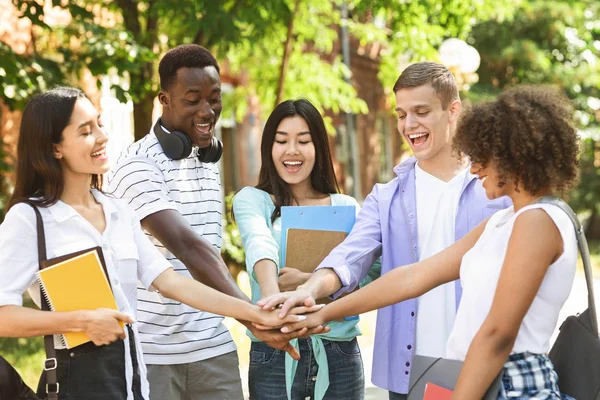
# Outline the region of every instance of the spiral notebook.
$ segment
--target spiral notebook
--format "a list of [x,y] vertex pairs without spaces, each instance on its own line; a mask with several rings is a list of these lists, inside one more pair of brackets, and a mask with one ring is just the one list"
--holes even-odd
[[[43,295],[47,299],[49,306],[52,311],[64,312],[82,310],[94,310],[100,308],[106,308],[118,310],[108,277],[101,247],[95,247],[41,262],[44,268],[37,272],[37,278],[40,284]],[[90,341],[89,337],[83,332],[71,332],[59,335],[63,345],[70,349]]]

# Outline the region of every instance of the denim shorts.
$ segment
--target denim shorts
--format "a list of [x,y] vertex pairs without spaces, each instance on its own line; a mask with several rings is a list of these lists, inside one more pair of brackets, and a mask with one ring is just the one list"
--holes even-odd
[[[329,367],[330,384],[323,400],[364,400],[364,374],[360,350],[356,339],[340,342],[323,339]],[[261,342],[252,342],[250,354],[249,379],[250,400],[287,400],[285,377],[285,351],[277,350]],[[301,357],[292,386],[292,400],[314,399],[315,382],[318,369],[310,339],[300,339],[298,343]]]

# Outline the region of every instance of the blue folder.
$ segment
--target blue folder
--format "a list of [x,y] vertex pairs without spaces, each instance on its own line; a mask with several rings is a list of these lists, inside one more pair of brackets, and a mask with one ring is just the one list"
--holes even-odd
[[281,242],[280,246],[281,252],[281,264],[285,267],[287,236],[287,232],[289,228],[303,229],[322,230],[350,232],[355,222],[356,216],[356,206],[348,205],[350,206],[283,206],[281,209]]

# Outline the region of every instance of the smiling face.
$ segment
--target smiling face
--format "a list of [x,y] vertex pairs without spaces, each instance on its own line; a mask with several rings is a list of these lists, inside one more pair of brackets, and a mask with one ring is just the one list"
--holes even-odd
[[433,87],[428,84],[412,88],[404,88],[396,91],[396,111],[398,116],[397,129],[409,145],[415,157],[420,161],[433,160],[439,157],[451,156],[451,141],[456,120],[460,112],[461,104],[459,100],[452,101],[444,111],[440,98]]
[[482,163],[473,162],[470,169],[470,173],[477,175],[479,180],[480,180],[488,198],[491,200],[499,198],[503,196],[509,195],[513,192],[514,184],[511,180],[501,176],[494,162],[490,160],[484,168]]
[[163,106],[162,123],[169,131],[179,131],[188,135],[191,139],[193,144],[202,148],[209,146],[214,135],[214,129],[222,111],[221,92],[221,83],[219,75],[215,67],[210,66],[202,68],[190,68],[184,67],[177,70],[176,78],[168,89],[159,93],[159,100]]
[[283,118],[277,128],[271,154],[275,168],[279,176],[289,185],[296,185],[306,183],[310,183],[310,178],[315,162],[315,147],[306,121],[300,116]]
[[103,129],[99,113],[87,98],[79,98],[76,102],[68,124],[62,132],[62,139],[60,143],[54,145],[54,155],[62,165],[62,170],[66,180],[67,176],[80,175],[105,174],[109,169],[109,162],[106,150],[107,136]]

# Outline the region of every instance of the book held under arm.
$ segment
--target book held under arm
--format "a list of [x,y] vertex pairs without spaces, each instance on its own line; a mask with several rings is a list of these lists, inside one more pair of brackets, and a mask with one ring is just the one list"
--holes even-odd
[[[48,260],[42,261],[43,268],[36,273],[43,295],[47,301],[51,310],[61,312],[84,310],[94,310],[100,308],[118,309],[107,274],[101,247],[95,247]],[[69,349],[90,341],[89,337],[83,332],[70,332],[59,335],[64,346]]]

